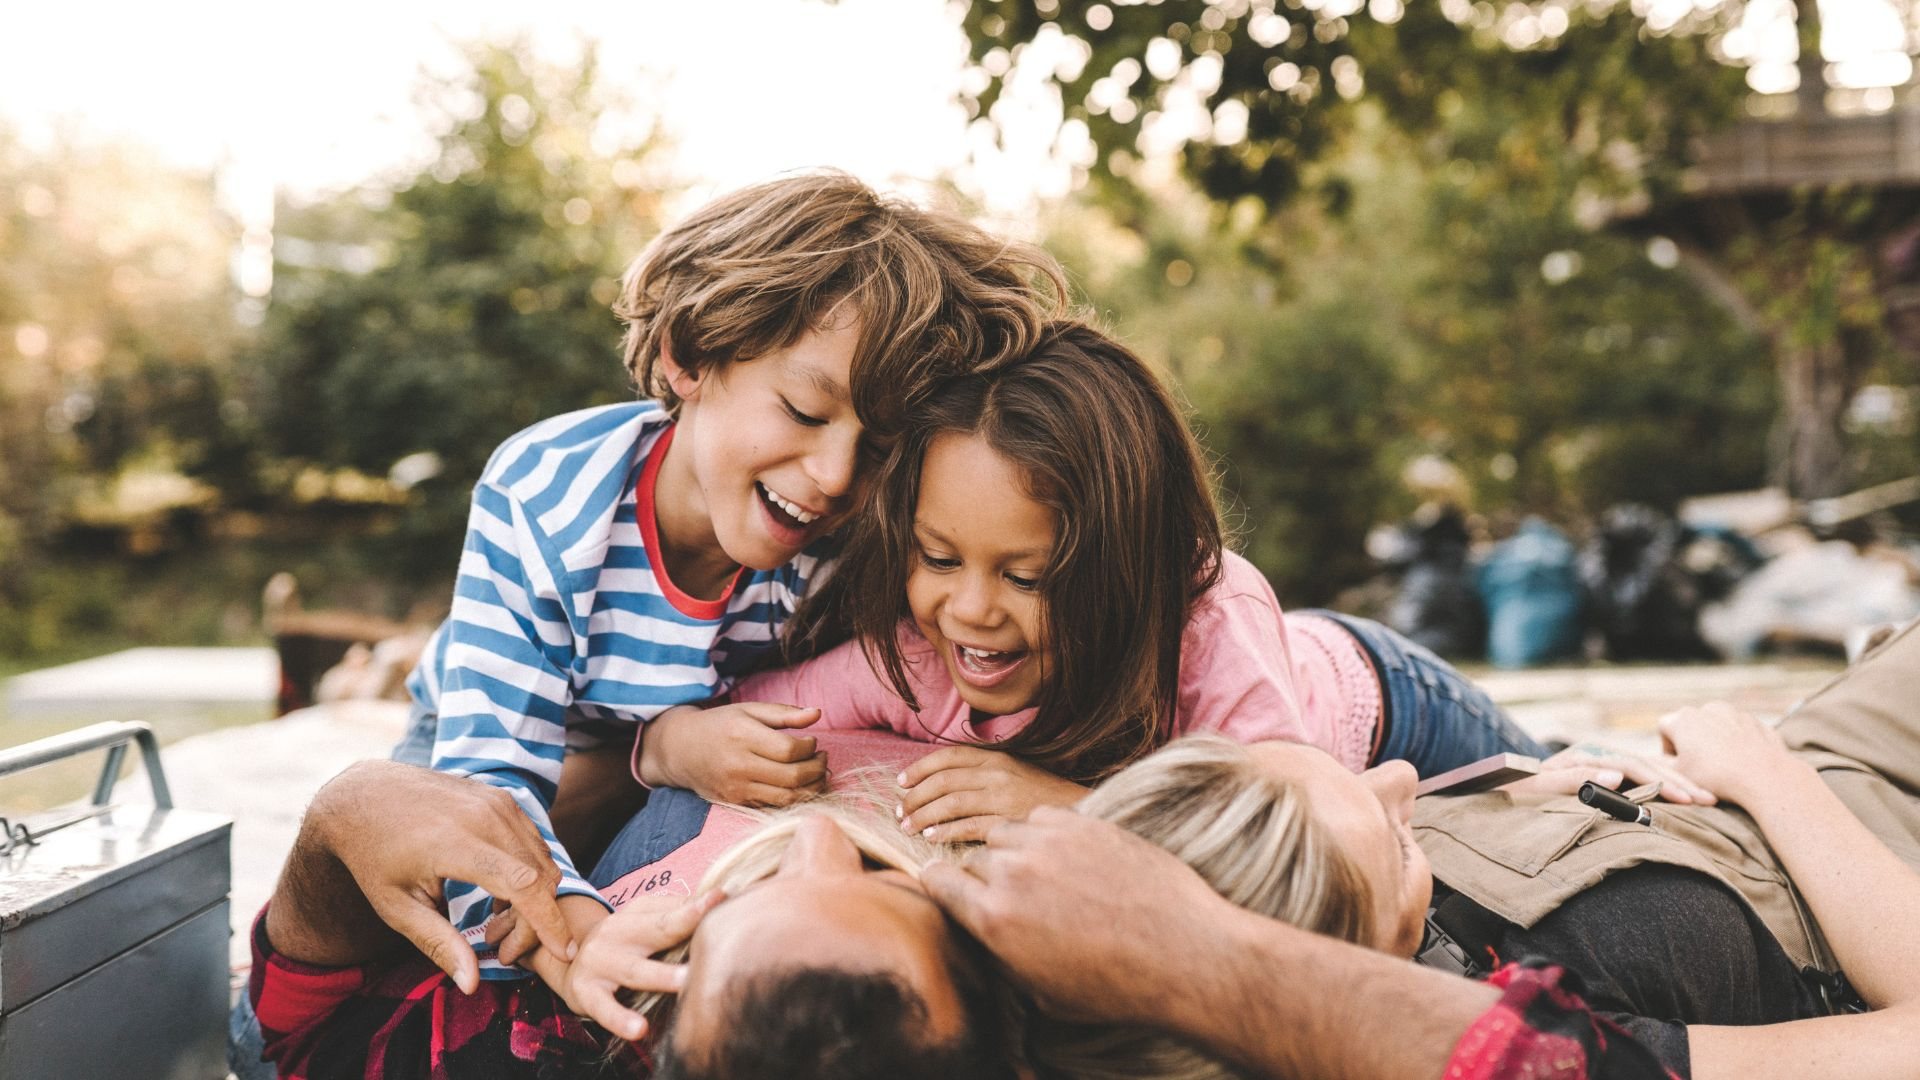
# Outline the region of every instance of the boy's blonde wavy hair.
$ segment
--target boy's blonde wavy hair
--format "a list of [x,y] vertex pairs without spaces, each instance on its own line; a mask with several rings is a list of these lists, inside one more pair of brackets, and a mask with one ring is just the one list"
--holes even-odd
[[[1175,742],[1110,777],[1078,805],[1081,813],[1116,824],[1178,855],[1223,897],[1250,911],[1349,941],[1368,944],[1373,934],[1374,895],[1369,881],[1312,813],[1303,791],[1262,771],[1246,747],[1218,736],[1191,736]],[[1235,1080],[1245,1075],[1183,1040],[1133,1027],[1077,1024],[1039,1018],[1033,1025],[1030,1050],[1044,1074],[1077,1080]]]

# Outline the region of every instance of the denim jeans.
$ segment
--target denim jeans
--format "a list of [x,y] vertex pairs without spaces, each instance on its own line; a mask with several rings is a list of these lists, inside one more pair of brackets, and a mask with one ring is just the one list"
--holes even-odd
[[405,764],[426,767],[430,765],[437,732],[437,713],[413,701],[406,732],[390,754],[391,760]]
[[261,1060],[264,1040],[261,1028],[247,992],[243,990],[230,1013],[228,1055],[229,1068],[237,1080],[278,1080],[277,1066]]
[[1316,610],[1304,613],[1330,618],[1352,634],[1372,661],[1382,684],[1385,737],[1375,761],[1403,760],[1413,764],[1422,779],[1497,754],[1510,752],[1545,757],[1549,751],[1525,733],[1485,692],[1439,656],[1378,622],[1335,612]]

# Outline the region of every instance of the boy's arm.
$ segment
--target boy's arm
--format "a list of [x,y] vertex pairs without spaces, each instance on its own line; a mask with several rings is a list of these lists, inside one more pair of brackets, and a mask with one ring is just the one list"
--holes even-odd
[[565,756],[560,785],[550,812],[555,833],[562,846],[582,865],[593,866],[620,829],[646,805],[646,790],[631,775],[630,747],[623,742],[593,749],[575,751]]
[[[432,761],[436,770],[467,776],[507,792],[537,828],[562,876],[557,893],[600,898],[581,876],[553,831],[549,810],[557,792],[564,760],[574,634],[553,569],[560,563],[519,502],[484,481],[476,488],[447,631],[445,673],[439,695],[439,723]],[[488,894],[468,882],[447,883],[448,913],[456,926],[469,931],[482,924],[492,908]]]

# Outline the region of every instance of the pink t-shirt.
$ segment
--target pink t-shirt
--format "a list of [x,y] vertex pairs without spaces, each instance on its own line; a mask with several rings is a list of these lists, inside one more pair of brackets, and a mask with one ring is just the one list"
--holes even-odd
[[[1284,615],[1267,579],[1240,555],[1229,552],[1224,557],[1220,582],[1200,598],[1183,632],[1174,736],[1209,731],[1246,743],[1276,738],[1318,746],[1355,772],[1366,768],[1380,714],[1380,689],[1355,638],[1335,622],[1315,616]],[[817,729],[882,729],[920,742],[969,743],[1003,740],[1032,721],[1032,709],[975,723],[943,665],[910,623],[902,623],[908,677],[921,708],[916,714],[871,667],[859,642],[850,642],[793,667],[754,674],[735,685],[730,699],[769,701],[822,709]]]

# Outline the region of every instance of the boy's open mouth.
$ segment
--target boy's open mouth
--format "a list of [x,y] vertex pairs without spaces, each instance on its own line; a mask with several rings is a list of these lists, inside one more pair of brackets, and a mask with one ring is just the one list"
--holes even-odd
[[820,515],[809,511],[785,499],[770,489],[763,483],[756,481],[755,486],[763,507],[777,524],[792,532],[802,532],[819,519]]
[[1009,677],[1028,659],[1030,652],[1026,650],[992,651],[976,649],[949,641],[960,677],[973,686],[985,689],[995,686]]

